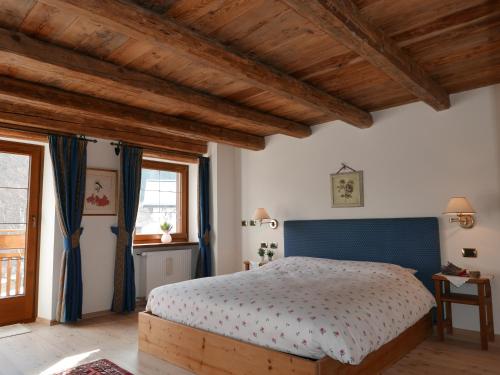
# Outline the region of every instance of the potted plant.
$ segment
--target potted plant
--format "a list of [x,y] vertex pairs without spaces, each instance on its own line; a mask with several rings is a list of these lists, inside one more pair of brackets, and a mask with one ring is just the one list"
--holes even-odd
[[170,243],[172,240],[172,236],[171,238],[170,232],[173,226],[169,223],[168,222],[164,222],[160,225],[161,231],[162,229],[163,234],[161,238],[161,242],[164,243]]
[[267,251],[268,261],[270,262],[275,254],[274,250],[270,249],[268,250]]
[[261,263],[264,263],[265,262],[265,258],[266,252],[264,248],[259,248],[258,250],[258,254],[261,258]]

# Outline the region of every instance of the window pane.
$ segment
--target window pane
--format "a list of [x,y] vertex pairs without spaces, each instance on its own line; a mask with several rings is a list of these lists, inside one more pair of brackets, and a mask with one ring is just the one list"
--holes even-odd
[[29,180],[28,176],[29,172],[30,156],[26,155],[19,155],[1,152],[0,155],[0,164],[2,168],[0,175],[0,187],[19,188],[28,188]]
[[177,190],[178,181],[180,177],[179,173],[173,172],[148,169],[142,169],[141,189],[139,207],[136,225],[136,234],[157,234],[161,233],[160,224],[167,222],[172,225],[172,233],[178,232],[177,223],[178,219],[177,215],[178,209],[177,205],[179,192]]
[[0,224],[11,224],[26,223],[27,198],[28,190],[20,188],[4,188],[0,187]]

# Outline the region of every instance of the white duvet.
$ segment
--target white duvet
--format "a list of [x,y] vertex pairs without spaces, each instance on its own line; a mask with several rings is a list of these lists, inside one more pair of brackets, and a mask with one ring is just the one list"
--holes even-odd
[[163,318],[269,348],[309,358],[319,359],[326,355],[345,363],[359,364],[365,356],[397,336],[424,316],[435,304],[433,296],[408,270],[396,265],[380,263],[341,261],[302,257],[290,257],[274,261],[258,269],[222,276],[193,280],[162,286],[151,291],[146,310]]

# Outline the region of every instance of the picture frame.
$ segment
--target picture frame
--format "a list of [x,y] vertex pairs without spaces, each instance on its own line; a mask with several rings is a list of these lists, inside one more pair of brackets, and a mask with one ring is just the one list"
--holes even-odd
[[363,171],[355,171],[353,170],[348,172],[331,174],[330,176],[331,184],[331,200],[332,208],[364,207]]
[[84,208],[83,215],[88,216],[117,216],[117,211],[118,192],[117,187],[117,171],[115,170],[100,169],[94,168],[87,168],[86,175],[86,180],[84,204]]

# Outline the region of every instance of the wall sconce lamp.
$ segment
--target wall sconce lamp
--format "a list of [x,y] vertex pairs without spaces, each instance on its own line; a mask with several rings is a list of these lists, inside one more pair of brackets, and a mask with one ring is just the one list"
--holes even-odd
[[257,208],[253,216],[253,220],[255,220],[261,224],[259,225],[265,224],[269,224],[270,228],[275,229],[276,229],[278,225],[278,221],[275,219],[271,219],[268,213],[265,208]]
[[469,229],[473,227],[475,223],[474,216],[475,212],[468,200],[464,197],[451,197],[444,213],[446,215],[456,215],[456,217],[451,217],[449,220],[450,223],[458,223],[462,228]]

